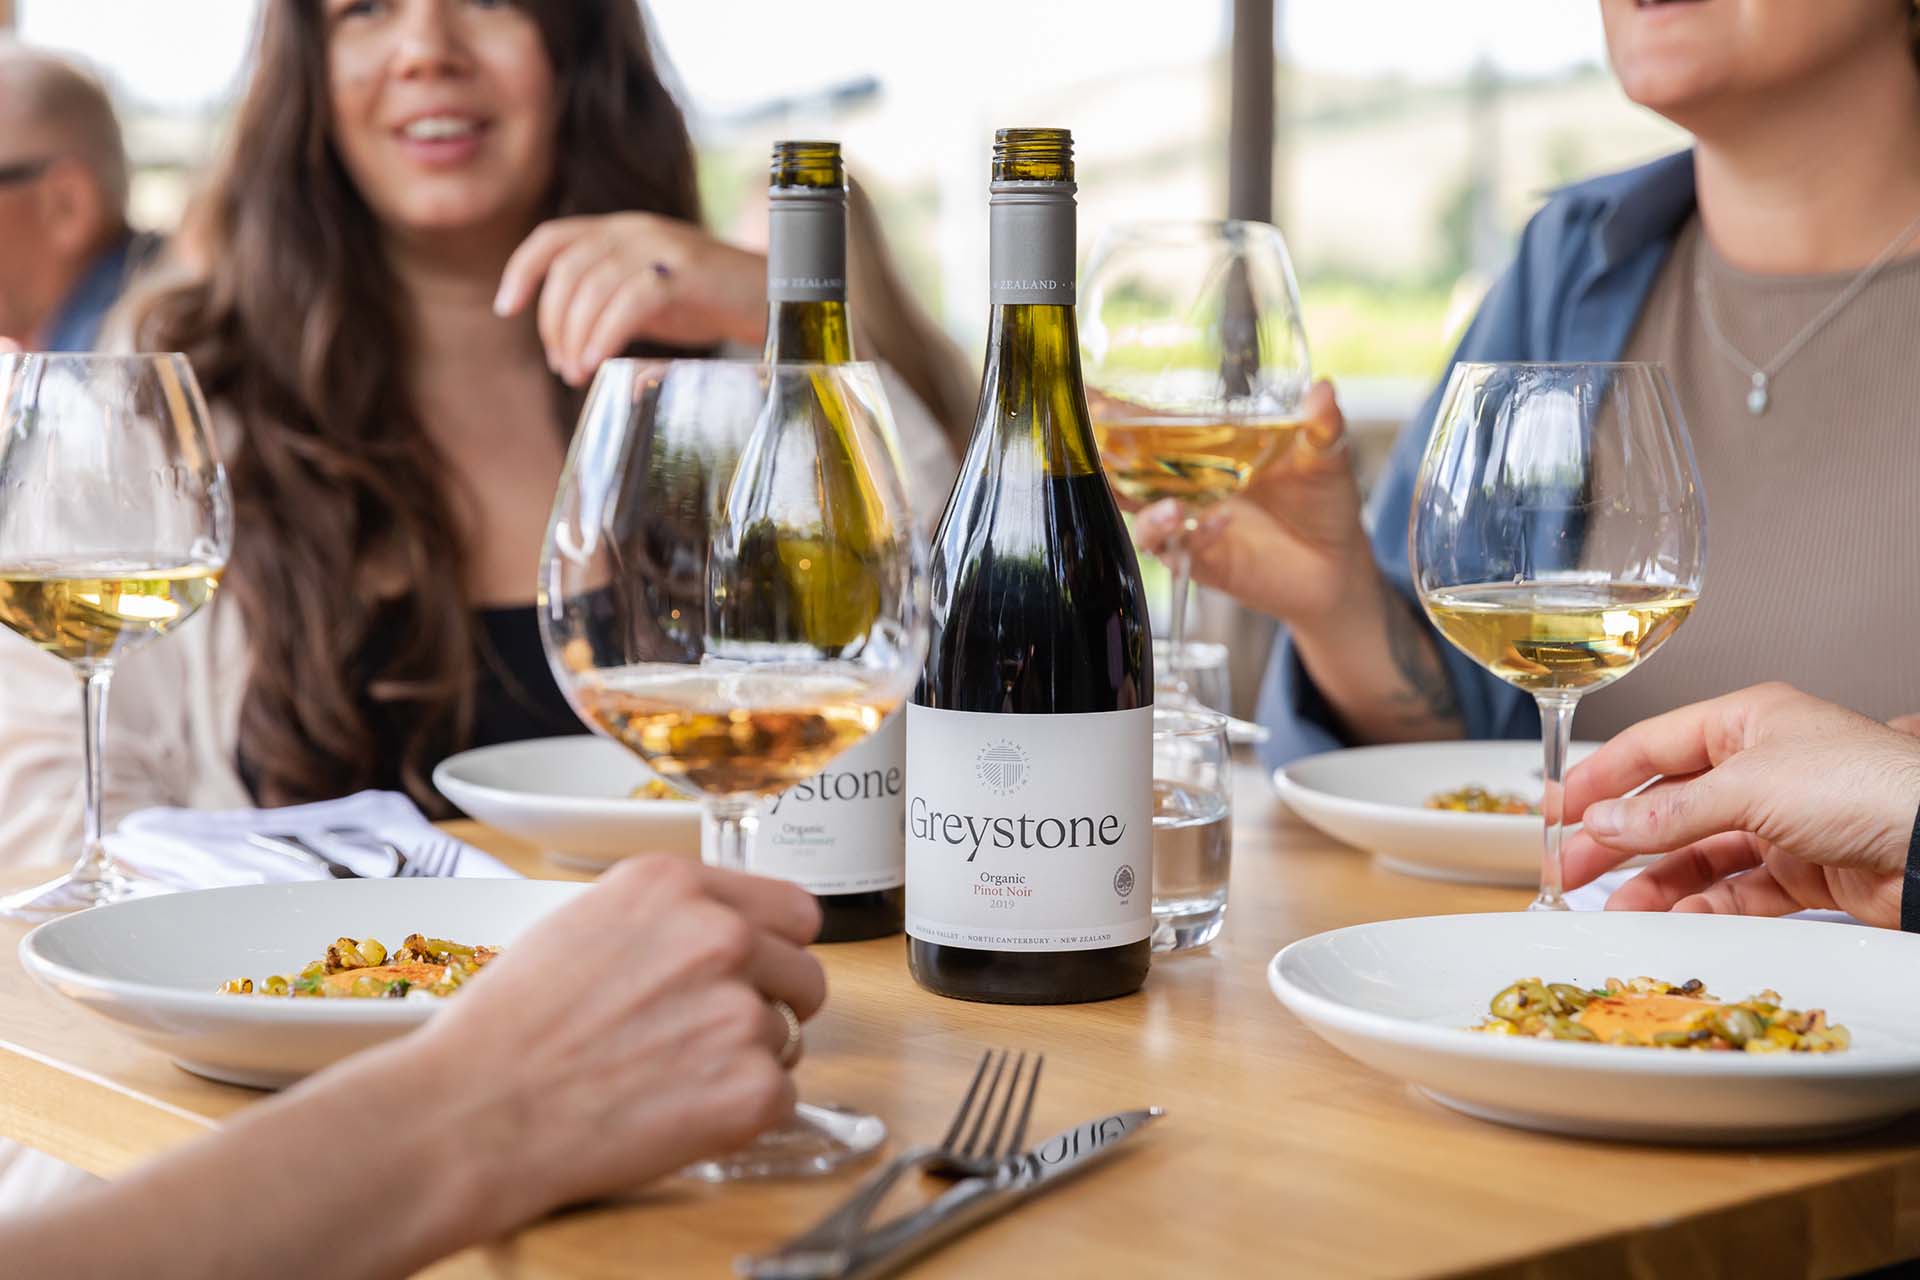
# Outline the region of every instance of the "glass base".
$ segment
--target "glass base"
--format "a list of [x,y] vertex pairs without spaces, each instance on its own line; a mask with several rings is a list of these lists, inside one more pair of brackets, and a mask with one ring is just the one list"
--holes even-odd
[[1562,912],[1571,910],[1565,899],[1561,894],[1542,891],[1535,899],[1528,904],[1527,911],[1557,911]]
[[1226,908],[1224,889],[1219,895],[1181,899],[1165,903],[1156,900],[1153,909],[1152,951],[1156,954],[1181,952],[1205,947],[1219,935],[1223,928]]
[[810,1177],[826,1174],[873,1153],[886,1140],[887,1128],[877,1117],[836,1107],[799,1103],[793,1125],[762,1134],[745,1147],[722,1156],[692,1164],[680,1171],[684,1176],[715,1183],[750,1179]]
[[0,916],[39,923],[97,906],[149,895],[161,891],[160,886],[127,876],[117,870],[109,869],[98,875],[80,876],[71,873],[0,899]]

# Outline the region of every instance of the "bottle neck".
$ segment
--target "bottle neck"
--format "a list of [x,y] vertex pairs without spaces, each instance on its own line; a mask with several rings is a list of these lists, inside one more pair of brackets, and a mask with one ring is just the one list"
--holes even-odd
[[844,300],[817,301],[770,301],[763,359],[768,363],[788,362],[847,363],[855,359],[848,311]]
[[1074,304],[1076,296],[1074,186],[1065,182],[996,182],[993,186],[990,253],[992,310],[987,343],[986,380],[976,432],[976,449],[989,434],[995,451],[1005,456],[1016,451],[1026,454],[1053,476],[1066,477],[1100,472],[1083,383]]
[[846,363],[854,358],[846,300],[845,262],[846,208],[844,189],[776,187],[769,191],[770,207],[767,291],[769,306],[765,360]]

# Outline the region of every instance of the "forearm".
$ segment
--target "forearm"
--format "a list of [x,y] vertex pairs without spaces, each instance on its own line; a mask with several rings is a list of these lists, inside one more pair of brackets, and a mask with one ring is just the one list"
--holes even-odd
[[386,1057],[384,1063],[356,1062],[249,1110],[220,1132],[53,1210],[0,1223],[0,1255],[9,1274],[59,1276],[74,1280],[139,1274],[145,1280],[200,1280],[205,1277],[400,1277],[489,1234],[478,1208],[488,1200],[461,1154],[467,1127],[444,1108],[432,1075]]
[[1300,661],[1351,737],[1361,742],[1376,743],[1460,738],[1464,729],[1455,693],[1431,631],[1416,614],[1415,608],[1371,569],[1360,575],[1338,609],[1321,618],[1293,622],[1293,642]]

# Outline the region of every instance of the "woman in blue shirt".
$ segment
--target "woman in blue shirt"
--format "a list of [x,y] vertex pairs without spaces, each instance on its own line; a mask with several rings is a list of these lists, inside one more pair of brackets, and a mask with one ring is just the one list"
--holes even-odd
[[[1812,287],[1836,272],[1834,292],[1880,254],[1920,214],[1920,74],[1915,61],[1916,0],[1836,0],[1818,5],[1752,4],[1736,0],[1601,0],[1611,60],[1627,96],[1693,132],[1693,150],[1562,190],[1527,225],[1514,263],[1494,287],[1455,353],[1456,361],[1620,359],[1678,240],[1704,234],[1702,254],[1743,280],[1779,278]],[[1378,491],[1369,541],[1331,388],[1322,386],[1309,403],[1314,422],[1296,456],[1191,534],[1195,576],[1286,622],[1262,691],[1261,719],[1275,731],[1266,753],[1275,762],[1344,744],[1458,737],[1524,737],[1538,732],[1533,700],[1487,674],[1436,637],[1413,600],[1406,549],[1407,521],[1417,464],[1438,403],[1438,387],[1402,435]],[[1157,508],[1141,514],[1141,543],[1152,551],[1174,530],[1176,513]],[[1716,565],[1741,555],[1741,546],[1716,541]],[[1681,403],[1690,407],[1703,389],[1682,384]],[[1716,484],[1703,459],[1710,507]],[[1807,683],[1805,672],[1772,673]]]

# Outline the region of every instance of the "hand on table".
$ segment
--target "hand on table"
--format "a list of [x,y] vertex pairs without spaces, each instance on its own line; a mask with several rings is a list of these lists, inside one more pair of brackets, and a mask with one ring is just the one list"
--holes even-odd
[[[1244,493],[1201,516],[1198,528],[1183,534],[1195,581],[1229,594],[1246,605],[1291,623],[1324,615],[1341,603],[1358,574],[1374,574],[1371,553],[1361,519],[1361,500],[1347,445],[1345,424],[1330,382],[1317,382],[1303,403],[1304,430],[1287,454],[1253,479]],[[1147,507],[1136,516],[1135,536],[1142,549],[1160,555],[1180,536],[1186,512],[1171,498]]]
[[638,340],[701,348],[729,340],[758,342],[765,325],[765,261],[762,256],[715,239],[697,226],[661,215],[633,212],[555,219],[537,227],[507,263],[493,307],[500,316],[518,315],[538,295],[538,328],[552,370],[572,386],[584,385],[602,363]]
[[503,1229],[561,1205],[637,1185],[706,1156],[722,1154],[791,1116],[795,1093],[778,1056],[787,1043],[787,1024],[768,1001],[784,1000],[804,1021],[826,998],[824,971],[805,948],[819,930],[819,910],[811,896],[789,884],[699,866],[669,857],[626,861],[513,945],[399,1052],[418,1063],[467,1064],[468,1069],[441,1075],[434,1087],[454,1091],[475,1140],[471,1158],[498,1173],[497,1228]]
[[[1583,830],[1569,835],[1562,854],[1567,884],[1577,888],[1637,853],[1665,855],[1617,890],[1608,908],[1782,915],[1809,908],[1839,909],[1871,924],[1898,926],[1907,848],[1920,802],[1920,740],[1784,685],[1762,685],[1661,715],[1622,732],[1569,773],[1566,812],[1582,815]],[[1657,775],[1664,779],[1633,799],[1615,799]]]

